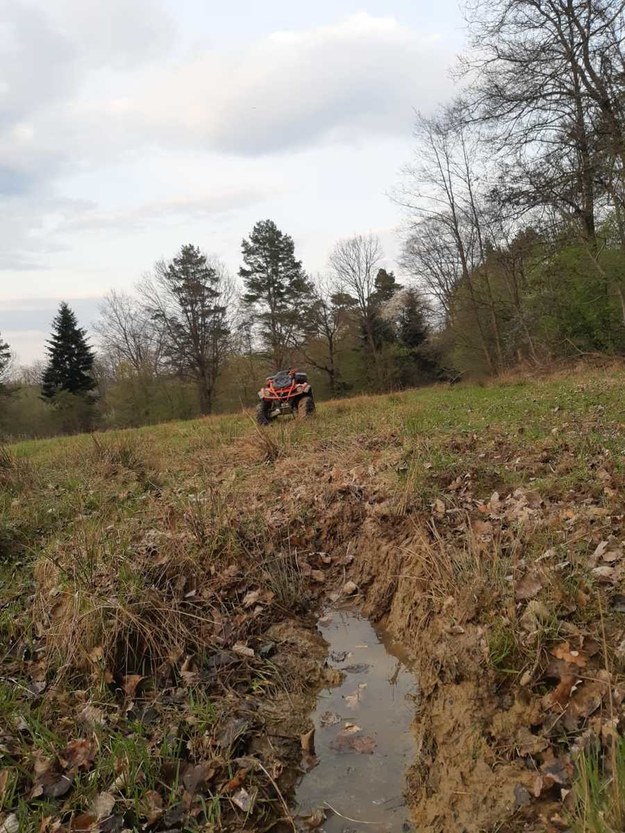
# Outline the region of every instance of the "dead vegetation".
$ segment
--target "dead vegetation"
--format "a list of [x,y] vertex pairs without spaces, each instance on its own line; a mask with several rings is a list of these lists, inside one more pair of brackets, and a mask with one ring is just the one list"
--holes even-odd
[[323,649],[312,628],[320,598],[335,597],[350,580],[373,618],[383,617],[417,659],[421,696],[415,729],[420,752],[409,777],[409,798],[419,830],[617,831],[621,829],[625,651],[622,370],[607,371],[502,387],[438,389],[327,405],[313,427],[294,420],[260,434],[243,417],[167,426],[109,436],[27,444],[4,450],[0,462],[1,551],[0,660],[0,827],[36,831],[151,829],[267,829],[281,819],[298,775],[300,743],[316,688],[324,678]]

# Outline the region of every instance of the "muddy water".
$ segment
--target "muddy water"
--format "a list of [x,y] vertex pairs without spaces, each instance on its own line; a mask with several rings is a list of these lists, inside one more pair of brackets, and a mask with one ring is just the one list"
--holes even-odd
[[410,728],[415,709],[416,681],[408,666],[408,657],[383,629],[375,627],[353,612],[336,611],[318,622],[322,635],[329,644],[329,664],[344,674],[341,684],[320,693],[314,714],[316,759],[306,755],[305,765],[311,767],[300,783],[296,796],[302,829],[318,824],[321,809],[327,817],[322,826],[326,833],[346,833],[352,831],[403,833],[411,828],[403,797],[406,770],[415,760],[415,745]]

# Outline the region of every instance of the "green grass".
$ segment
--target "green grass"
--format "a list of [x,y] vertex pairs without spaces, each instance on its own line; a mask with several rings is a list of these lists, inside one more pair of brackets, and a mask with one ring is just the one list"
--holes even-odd
[[[470,529],[495,490],[503,500],[520,488],[540,494],[547,506],[560,504],[583,517],[588,506],[622,513],[624,454],[623,370],[605,370],[517,384],[439,386],[397,394],[322,403],[313,421],[286,420],[259,431],[248,412],[88,436],[18,443],[0,452],[0,647],[0,678],[17,684],[0,683],[0,725],[13,725],[16,715],[25,721],[18,763],[29,773],[28,747],[35,746],[52,756],[77,734],[75,715],[88,699],[105,713],[105,725],[94,730],[101,751],[94,771],[82,774],[69,800],[28,808],[29,779],[22,772],[5,792],[5,809],[17,812],[28,830],[38,828],[41,818],[86,807],[96,791],[108,789],[122,768],[136,787],[126,796],[138,819],[145,791],[155,789],[173,804],[179,785],[164,787],[158,778],[163,761],[207,757],[222,714],[245,696],[267,697],[283,683],[276,669],[252,663],[245,678],[189,688],[183,705],[165,708],[167,720],[185,729],[174,741],[157,726],[145,730],[124,717],[123,676],[134,673],[149,676],[148,695],[158,702],[160,688],[179,688],[185,655],[201,661],[217,648],[218,623],[226,623],[234,639],[253,639],[273,622],[311,610],[310,583],[300,564],[319,549],[345,555],[366,518],[378,508],[390,541],[396,531],[418,530],[423,537],[419,566],[429,580],[422,592],[436,610],[452,595],[474,606],[473,620],[486,629],[485,670],[505,687],[538,661],[561,636],[564,620],[597,634],[597,587],[588,568],[588,553],[604,535],[620,533],[599,516],[569,524],[546,510],[534,524],[504,518],[486,542]],[[559,552],[554,562],[570,561],[538,597],[550,609],[539,634],[521,645],[519,617],[509,576],[551,548]],[[251,588],[267,592],[272,600],[258,619],[240,615],[243,598]],[[586,781],[581,793],[600,803],[605,778],[588,759],[580,774]],[[211,793],[203,795],[205,819],[217,825],[230,804]],[[37,701],[25,693],[40,662],[48,687]],[[605,489],[600,471],[609,470],[614,495]],[[571,613],[580,593],[589,597],[588,605]],[[436,514],[437,500],[447,511]],[[239,578],[227,579],[233,566]]]
[[587,747],[580,755],[577,761],[577,773],[573,788],[574,810],[571,817],[572,827],[575,833],[621,833],[625,827],[625,739],[616,739],[611,751],[605,756],[596,742]]

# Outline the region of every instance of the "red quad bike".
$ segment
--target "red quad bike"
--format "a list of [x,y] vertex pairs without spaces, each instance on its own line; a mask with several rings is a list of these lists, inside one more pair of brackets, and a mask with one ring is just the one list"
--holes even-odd
[[281,370],[273,376],[267,377],[265,386],[258,393],[260,401],[256,409],[256,420],[258,425],[268,425],[274,419],[281,415],[286,414],[304,417],[311,416],[315,410],[312,388],[308,381],[307,374],[292,369],[287,372]]

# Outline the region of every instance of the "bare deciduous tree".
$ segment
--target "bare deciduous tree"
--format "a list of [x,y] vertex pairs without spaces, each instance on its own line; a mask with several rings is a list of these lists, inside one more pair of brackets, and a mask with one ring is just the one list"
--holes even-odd
[[337,396],[340,388],[340,370],[338,364],[338,350],[341,337],[348,328],[354,301],[337,283],[327,276],[317,276],[312,288],[312,303],[309,314],[312,327],[311,332],[317,344],[321,346],[320,354],[311,349],[314,345],[300,344],[300,351],[308,363],[327,374],[331,396]]
[[375,337],[375,317],[376,311],[373,299],[375,291],[375,280],[377,273],[377,268],[383,257],[383,252],[379,239],[373,234],[357,235],[337,242],[330,256],[330,265],[340,285],[353,297],[374,367],[377,384],[381,383],[380,375],[379,352]]
[[138,373],[148,372],[154,374],[158,372],[162,359],[163,347],[161,330],[157,327],[150,313],[138,299],[125,293],[112,290],[105,297],[99,308],[100,318],[95,326],[104,354],[110,356],[115,364],[126,362]]

